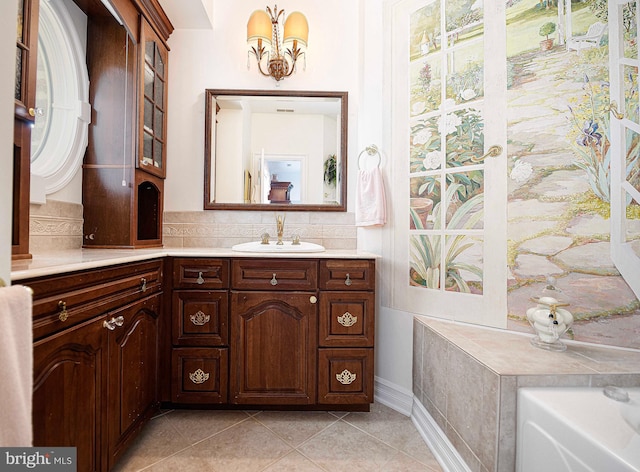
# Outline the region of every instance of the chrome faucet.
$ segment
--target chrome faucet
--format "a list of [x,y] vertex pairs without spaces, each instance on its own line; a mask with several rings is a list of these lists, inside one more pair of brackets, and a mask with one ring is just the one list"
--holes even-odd
[[284,231],[284,227],[285,217],[281,215],[276,215],[277,237],[277,245],[283,245],[283,239],[282,241]]

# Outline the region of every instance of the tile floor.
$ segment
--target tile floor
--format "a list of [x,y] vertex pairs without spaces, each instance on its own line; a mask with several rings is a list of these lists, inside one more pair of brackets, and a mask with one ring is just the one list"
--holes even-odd
[[151,420],[140,436],[115,467],[114,472],[144,471],[149,472],[179,471],[243,472],[341,472],[378,472],[441,472],[442,470],[409,418],[381,404],[373,404],[370,413],[250,411],[174,410],[165,412]]

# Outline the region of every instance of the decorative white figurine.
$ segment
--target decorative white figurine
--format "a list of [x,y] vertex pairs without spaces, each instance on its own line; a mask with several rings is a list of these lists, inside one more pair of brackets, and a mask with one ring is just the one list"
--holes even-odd
[[528,309],[526,313],[529,322],[536,332],[536,336],[531,339],[531,344],[542,349],[561,352],[566,350],[566,345],[558,340],[571,326],[574,320],[572,314],[567,310],[560,307],[568,306],[568,303],[561,303],[554,297],[546,295],[556,290],[553,284],[556,281],[552,278],[548,278],[548,284],[543,293],[544,296],[531,298],[533,301],[538,302],[536,306]]

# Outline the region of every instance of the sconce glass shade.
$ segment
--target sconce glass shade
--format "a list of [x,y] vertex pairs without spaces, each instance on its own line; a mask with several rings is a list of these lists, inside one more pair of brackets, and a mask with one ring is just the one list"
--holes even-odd
[[305,47],[307,46],[309,29],[306,17],[301,13],[296,11],[291,13],[286,19],[284,26],[284,31],[283,42],[286,43],[295,41],[296,39],[300,45]]
[[262,10],[256,10],[251,15],[247,24],[247,43],[261,39],[265,43],[270,45],[272,40],[272,23],[268,14]]

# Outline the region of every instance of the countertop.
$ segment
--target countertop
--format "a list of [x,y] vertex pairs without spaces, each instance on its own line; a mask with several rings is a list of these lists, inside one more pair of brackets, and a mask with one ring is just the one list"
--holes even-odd
[[12,262],[11,278],[12,282],[37,277],[108,266],[170,256],[175,257],[217,257],[288,258],[295,259],[306,258],[327,259],[331,258],[356,259],[376,259],[380,256],[371,253],[355,250],[327,250],[322,252],[304,253],[275,253],[237,252],[229,248],[157,248],[153,249],[83,249],[47,252],[33,255],[33,259],[17,260]]

